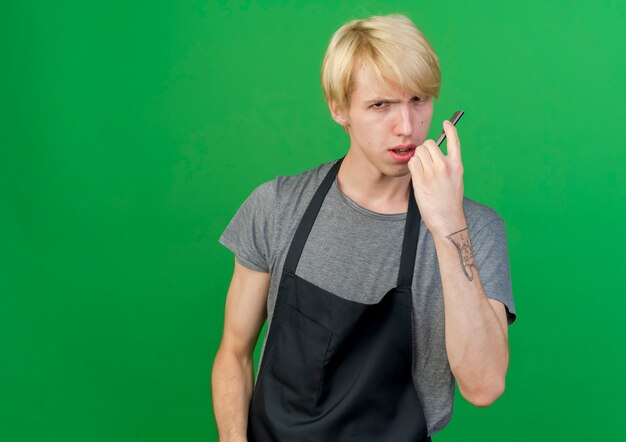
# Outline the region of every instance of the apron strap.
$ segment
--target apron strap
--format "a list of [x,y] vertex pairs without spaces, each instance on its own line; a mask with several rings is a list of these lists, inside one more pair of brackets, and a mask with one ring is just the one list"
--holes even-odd
[[303,216],[296,231],[286,258],[284,266],[284,272],[294,274],[295,272],[308,237],[320,210],[326,195],[331,187],[341,164],[345,156],[335,162],[326,175],[324,179],[314,195]]
[[417,247],[420,229],[421,217],[415,198],[412,180],[409,182],[410,191],[407,215],[403,240],[399,274],[398,273],[397,288],[404,288],[411,289],[414,271]]

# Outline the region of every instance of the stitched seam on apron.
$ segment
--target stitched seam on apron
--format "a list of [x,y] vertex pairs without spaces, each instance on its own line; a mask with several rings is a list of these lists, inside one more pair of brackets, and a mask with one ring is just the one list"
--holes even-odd
[[334,333],[331,332],[331,334],[328,340],[328,342],[326,350],[324,355],[322,368],[321,370],[320,377],[317,389],[316,399],[315,401],[316,405],[319,403],[324,377],[326,370],[326,364],[330,348],[330,344],[331,344]]

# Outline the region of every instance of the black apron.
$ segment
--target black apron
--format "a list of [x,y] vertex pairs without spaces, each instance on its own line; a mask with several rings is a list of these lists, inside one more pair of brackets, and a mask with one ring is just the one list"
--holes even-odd
[[412,355],[411,289],[419,230],[420,217],[411,185],[397,286],[385,294],[377,304],[363,304],[341,298],[299,277],[295,273],[301,254],[324,199],[338,172],[343,157],[332,166],[309,204],[292,240],[286,259],[264,354],[249,410],[248,442],[411,442],[428,441],[425,418],[412,378]]

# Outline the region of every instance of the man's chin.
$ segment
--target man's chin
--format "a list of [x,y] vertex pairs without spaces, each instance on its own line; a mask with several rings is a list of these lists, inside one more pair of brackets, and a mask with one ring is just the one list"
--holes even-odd
[[383,173],[388,176],[398,178],[403,177],[410,174],[410,171],[407,164],[396,164],[391,167],[387,168],[388,170]]

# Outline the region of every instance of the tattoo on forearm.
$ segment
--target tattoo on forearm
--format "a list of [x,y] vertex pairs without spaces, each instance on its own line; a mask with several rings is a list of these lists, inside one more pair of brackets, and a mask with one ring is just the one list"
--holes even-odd
[[472,267],[475,269],[473,251],[468,230],[466,227],[465,229],[458,231],[447,236],[447,237],[456,247],[459,254],[462,267],[466,276],[469,281],[473,281],[474,277]]

